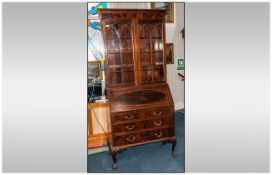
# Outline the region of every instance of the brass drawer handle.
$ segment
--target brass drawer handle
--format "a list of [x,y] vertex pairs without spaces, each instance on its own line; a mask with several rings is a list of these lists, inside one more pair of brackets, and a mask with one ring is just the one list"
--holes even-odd
[[159,116],[163,113],[161,111],[157,110],[154,112],[155,117],[156,116]]
[[132,139],[126,138],[126,141],[129,143],[133,143],[135,140],[135,135]]
[[156,122],[155,120],[154,124],[157,126],[161,126],[162,125],[162,121],[158,121]]
[[127,115],[126,114],[125,119],[130,120],[134,118],[134,115],[129,115],[131,114]]
[[126,128],[128,130],[133,130],[135,127],[135,125],[127,125]]
[[161,131],[158,133],[154,133],[154,135],[158,138],[163,136],[163,132]]

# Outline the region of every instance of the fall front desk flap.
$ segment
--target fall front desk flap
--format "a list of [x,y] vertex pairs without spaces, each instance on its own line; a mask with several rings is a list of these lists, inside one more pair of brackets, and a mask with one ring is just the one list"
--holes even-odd
[[[166,83],[165,86],[156,87],[156,88],[152,87],[143,89],[137,89],[129,91],[121,91],[123,90],[117,91],[111,91],[111,105],[110,105],[112,112],[119,111],[117,112],[123,111],[123,107],[127,108],[125,109],[127,110],[129,105],[132,109],[137,109],[137,106],[141,107],[144,103],[145,107],[149,106],[153,108],[156,103],[156,106],[160,106],[160,104],[164,105],[171,99],[169,91],[169,87]],[[171,105],[172,101],[170,100],[171,103],[168,105]]]

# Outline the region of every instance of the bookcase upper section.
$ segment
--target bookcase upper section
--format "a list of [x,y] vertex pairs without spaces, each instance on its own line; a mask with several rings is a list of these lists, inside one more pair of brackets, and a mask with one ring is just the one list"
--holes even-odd
[[166,82],[165,48],[165,10],[139,10],[101,9],[99,12],[101,23],[101,30],[103,35],[105,48],[105,63],[106,85],[107,88],[118,87],[122,87],[139,86],[162,83]]

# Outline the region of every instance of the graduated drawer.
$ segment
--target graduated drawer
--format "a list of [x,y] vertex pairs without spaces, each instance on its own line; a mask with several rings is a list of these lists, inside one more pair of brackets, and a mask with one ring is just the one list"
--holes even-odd
[[172,127],[168,128],[160,129],[149,131],[148,130],[145,134],[145,140],[151,140],[149,141],[161,139],[174,136],[175,135],[174,128],[175,127]]
[[123,146],[133,144],[139,143],[144,141],[144,133],[132,133],[130,134],[126,134],[115,136],[113,136],[114,144],[114,146]]
[[151,112],[150,116],[153,117],[159,117],[172,115],[174,111],[173,106],[166,106],[164,107],[155,107]]
[[174,119],[172,115],[171,116],[165,117],[158,117],[147,120],[146,120],[145,124],[145,128],[158,128],[166,126],[174,126]]
[[140,119],[143,119],[145,115],[145,114],[144,110],[137,110],[139,111],[124,112],[116,114],[112,114],[111,116],[112,124],[118,123],[121,122],[128,122]]
[[137,130],[144,129],[145,123],[145,121],[140,121],[138,122],[133,122],[122,124],[120,124],[112,125],[112,133],[128,132]]
[[153,130],[141,132],[137,132],[128,134],[124,134],[115,136],[113,136],[114,144],[114,146],[122,146],[134,144],[140,144],[141,142],[145,142],[157,140],[169,137],[174,136],[174,128],[172,127],[168,128],[166,128]]

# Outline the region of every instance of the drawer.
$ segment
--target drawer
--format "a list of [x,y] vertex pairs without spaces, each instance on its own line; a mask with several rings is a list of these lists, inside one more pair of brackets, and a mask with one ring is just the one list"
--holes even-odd
[[168,127],[170,128],[158,129],[150,131],[127,134],[125,134],[114,136],[113,134],[114,146],[122,146],[134,144],[138,143],[151,141],[165,138],[175,136],[174,127]]
[[114,124],[119,122],[132,121],[139,119],[143,119],[145,115],[144,111],[142,110],[137,111],[125,112],[112,115],[111,114],[112,123]]
[[116,133],[125,132],[133,131],[143,129],[145,124],[145,121],[142,121],[138,122],[132,122],[124,124],[122,124],[112,125],[112,133]]
[[173,114],[172,116],[164,117],[158,117],[142,121],[134,122],[133,121],[128,123],[122,124],[113,124],[112,127],[112,133],[115,133],[126,132],[139,130],[147,128],[159,128],[165,126],[172,126],[174,125],[174,121]]
[[173,106],[167,106],[165,107],[160,107],[154,108],[152,112],[151,111],[151,116],[154,117],[168,116],[173,114],[174,111]]
[[154,119],[155,118],[147,120],[146,119],[146,123],[145,127],[148,128],[159,128],[165,126],[173,126],[174,124],[174,120],[173,116],[168,116],[170,117],[158,117]]
[[145,140],[155,140],[164,138],[174,136],[174,129],[175,128],[171,127],[169,128],[154,130],[146,132],[145,136]]
[[133,144],[141,142],[145,141],[144,140],[144,134],[142,133],[134,133],[132,134],[126,134],[117,136],[113,136],[114,144],[114,146],[121,146]]

